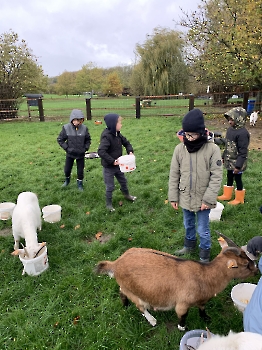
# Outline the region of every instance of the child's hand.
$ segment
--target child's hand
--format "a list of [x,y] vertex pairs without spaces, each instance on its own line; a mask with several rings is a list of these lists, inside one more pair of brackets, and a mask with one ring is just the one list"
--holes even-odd
[[171,202],[171,207],[172,205],[173,209],[178,210],[178,202]]
[[114,161],[114,165],[119,165],[119,163],[118,159]]
[[133,152],[130,152],[129,155],[133,155]]
[[205,210],[210,209],[206,204],[202,203],[200,210],[202,211]]

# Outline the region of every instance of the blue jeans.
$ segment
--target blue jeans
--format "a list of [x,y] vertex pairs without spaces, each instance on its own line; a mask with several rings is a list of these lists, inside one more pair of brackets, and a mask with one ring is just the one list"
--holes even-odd
[[196,240],[196,217],[197,219],[197,230],[199,235],[200,241],[200,245],[198,246],[202,249],[210,249],[211,245],[211,240],[209,224],[209,217],[210,209],[204,210],[203,211],[199,210],[198,212],[194,212],[184,209],[183,210],[183,219],[184,225],[186,232],[186,239],[194,241]]

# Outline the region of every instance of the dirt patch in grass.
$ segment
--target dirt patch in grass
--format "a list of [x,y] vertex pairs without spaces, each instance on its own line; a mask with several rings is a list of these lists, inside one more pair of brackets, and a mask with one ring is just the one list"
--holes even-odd
[[[262,120],[258,120],[256,125],[257,126],[253,127],[249,125],[249,119],[246,124],[246,127],[250,134],[250,143],[249,148],[250,150],[254,150],[261,151],[262,149]],[[227,121],[223,119],[219,118],[214,118],[212,119],[207,119],[205,122],[206,126],[209,130],[213,132],[218,131],[216,132],[221,132],[224,137],[227,129],[229,125]]]
[[4,237],[12,235],[12,231],[11,228],[8,228],[0,230],[0,236]]

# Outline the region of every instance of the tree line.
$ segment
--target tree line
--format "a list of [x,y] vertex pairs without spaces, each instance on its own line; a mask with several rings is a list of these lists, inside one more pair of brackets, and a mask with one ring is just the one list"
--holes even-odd
[[110,96],[115,96],[124,92],[136,95],[160,95],[184,93],[203,93],[208,88],[209,92],[239,92],[253,89],[262,90],[262,68],[261,64],[262,46],[262,4],[260,0],[201,0],[197,11],[186,13],[182,11],[182,18],[176,25],[182,27],[180,31],[156,26],[151,35],[147,35],[143,43],[135,46],[135,61],[133,65],[125,66],[117,66],[106,69],[97,66],[92,61],[85,64],[79,71],[73,72],[66,71],[56,77],[48,77],[25,41],[19,39],[18,34],[12,31],[0,34],[0,99],[20,98],[25,93],[31,92],[36,93],[81,94],[87,92]]

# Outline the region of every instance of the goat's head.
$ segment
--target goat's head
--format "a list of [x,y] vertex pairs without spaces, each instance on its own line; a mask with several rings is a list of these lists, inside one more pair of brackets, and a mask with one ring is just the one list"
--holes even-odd
[[226,256],[227,265],[228,269],[232,269],[233,278],[239,278],[244,279],[248,277],[256,275],[258,271],[258,269],[255,262],[249,258],[241,248],[232,247],[228,247],[228,248],[223,249],[221,253],[225,258]]
[[23,249],[17,249],[10,254],[15,256],[19,255],[22,258],[32,259],[38,256],[40,253],[43,247],[46,246],[46,242],[41,242],[43,243],[38,243],[38,247],[36,247],[32,248],[23,246],[21,242],[21,244],[23,247]]
[[255,262],[249,258],[243,250],[239,247],[231,240],[224,235],[220,234],[220,236],[218,240],[222,249],[220,255],[227,258],[226,262],[228,269],[232,269],[232,278],[245,278],[256,275],[258,271],[258,269]]

